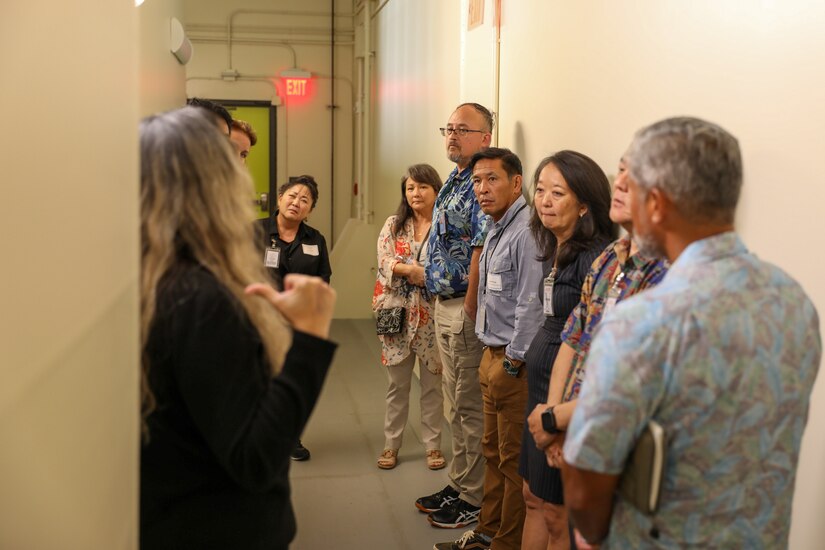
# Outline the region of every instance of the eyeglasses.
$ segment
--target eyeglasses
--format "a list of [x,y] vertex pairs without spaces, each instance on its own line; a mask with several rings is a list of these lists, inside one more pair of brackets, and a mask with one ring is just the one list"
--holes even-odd
[[465,137],[469,133],[480,133],[484,134],[487,131],[481,130],[475,130],[464,128],[453,128],[449,127],[445,128],[441,127],[439,130],[442,136],[446,136],[456,134],[460,137]]

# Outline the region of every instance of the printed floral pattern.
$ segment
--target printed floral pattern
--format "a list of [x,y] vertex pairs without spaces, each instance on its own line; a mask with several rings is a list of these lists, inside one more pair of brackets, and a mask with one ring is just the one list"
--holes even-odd
[[407,318],[401,332],[395,335],[379,335],[382,345],[382,364],[389,366],[398,364],[413,351],[432,373],[441,373],[441,360],[436,344],[433,316],[434,298],[426,289],[408,283],[406,278],[393,276],[393,267],[399,262],[411,264],[418,254],[419,245],[425,247],[420,256],[422,263],[426,253],[426,243],[418,244],[413,241],[413,223],[411,219],[407,220],[402,230],[393,238],[391,229],[397,217],[389,216],[378,238],[378,273],[372,300],[373,312],[383,308],[406,307]]
[[631,242],[629,237],[624,237],[610,244],[594,262],[583,284],[581,300],[568,319],[562,334],[562,340],[576,351],[566,383],[563,398],[564,403],[577,398],[584,375],[584,360],[589,350],[593,334],[602,317],[610,288],[621,272],[624,274],[619,283],[619,292],[617,303],[647,288],[657,285],[664,277],[667,272],[668,264],[666,260],[658,259],[648,259],[639,254],[629,257]]
[[482,212],[474,194],[471,178],[471,172],[468,168],[459,173],[455,168],[439,192],[435,202],[425,270],[426,288],[433,294],[445,297],[464,295],[467,291],[470,264],[473,248],[483,246],[492,220]]

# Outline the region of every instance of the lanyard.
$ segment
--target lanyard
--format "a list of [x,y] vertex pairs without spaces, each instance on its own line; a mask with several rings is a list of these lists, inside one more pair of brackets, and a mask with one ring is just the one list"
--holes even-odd
[[508,227],[515,221],[519,213],[525,208],[526,208],[526,204],[522,204],[513,216],[496,236],[496,240],[495,244],[489,252],[490,253],[485,254],[485,276],[488,274],[489,262]]

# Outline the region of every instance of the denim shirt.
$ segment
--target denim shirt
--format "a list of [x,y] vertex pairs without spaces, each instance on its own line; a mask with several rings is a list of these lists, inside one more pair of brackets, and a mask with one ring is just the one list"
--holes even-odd
[[506,346],[505,355],[513,359],[524,360],[524,355],[543,320],[542,305],[538,295],[542,276],[542,264],[537,260],[538,248],[529,228],[530,210],[523,197],[519,197],[509,208],[499,221],[494,223],[487,237],[480,260],[478,307],[475,332],[481,342],[489,346]]

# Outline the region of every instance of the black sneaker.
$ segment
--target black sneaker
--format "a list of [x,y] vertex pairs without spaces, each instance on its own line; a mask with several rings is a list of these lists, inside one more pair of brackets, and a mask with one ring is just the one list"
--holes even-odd
[[291,453],[290,458],[295,461],[304,461],[309,460],[311,455],[309,450],[303,446],[300,440],[299,440],[296,446]]
[[438,543],[433,546],[433,550],[490,550],[491,546],[492,540],[486,536],[473,530],[469,530],[464,533],[461,538],[453,542]]
[[428,513],[436,512],[449,505],[458,499],[460,493],[454,489],[451,485],[447,485],[444,489],[431,495],[422,497],[416,500],[415,505],[421,512]]
[[461,528],[477,521],[480,510],[480,508],[472,505],[461,499],[458,499],[448,506],[430,514],[427,518],[433,526],[445,528]]

